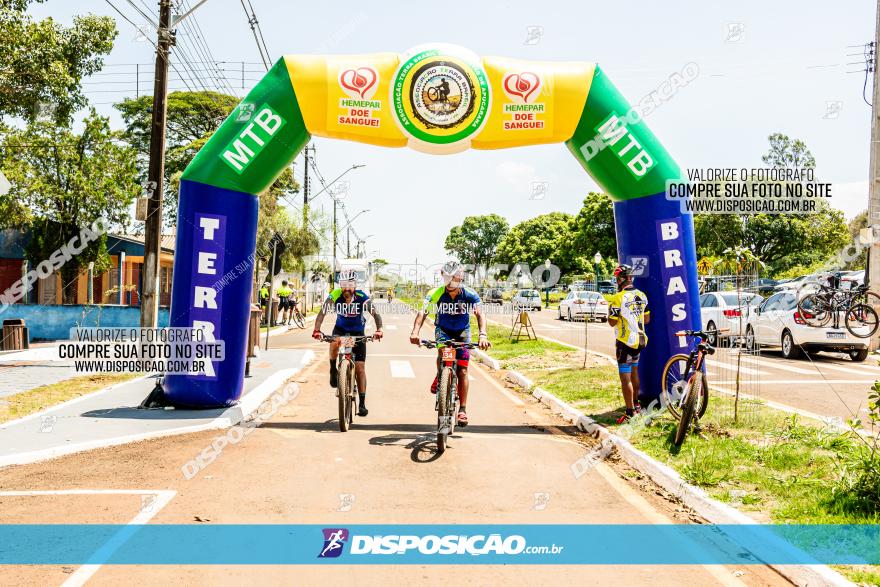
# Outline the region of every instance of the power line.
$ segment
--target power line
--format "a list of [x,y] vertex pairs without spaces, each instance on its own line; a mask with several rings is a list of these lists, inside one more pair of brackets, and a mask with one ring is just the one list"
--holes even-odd
[[[249,0],[245,6],[245,0],[240,0],[243,9],[247,18],[259,52],[263,64],[267,71],[268,71],[271,60],[268,50],[265,45],[262,34],[259,28],[259,24],[256,15]],[[249,13],[248,6],[251,7]]]

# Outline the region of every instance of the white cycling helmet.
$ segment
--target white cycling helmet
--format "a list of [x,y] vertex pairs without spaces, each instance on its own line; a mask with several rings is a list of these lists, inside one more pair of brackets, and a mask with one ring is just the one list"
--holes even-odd
[[339,272],[338,280],[340,285],[344,285],[355,286],[357,283],[357,275],[356,271],[349,269],[344,269]]
[[445,278],[451,278],[455,277],[464,278],[464,268],[461,264],[456,261],[449,261],[445,263],[441,269],[441,275]]

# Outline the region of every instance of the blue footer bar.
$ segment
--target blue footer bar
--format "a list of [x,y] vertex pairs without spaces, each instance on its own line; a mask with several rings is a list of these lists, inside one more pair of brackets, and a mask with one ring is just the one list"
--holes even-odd
[[337,526],[315,525],[44,525],[12,524],[0,526],[0,564],[196,564],[200,565],[397,564],[579,564],[583,565],[826,564],[880,564],[879,525],[357,525]]

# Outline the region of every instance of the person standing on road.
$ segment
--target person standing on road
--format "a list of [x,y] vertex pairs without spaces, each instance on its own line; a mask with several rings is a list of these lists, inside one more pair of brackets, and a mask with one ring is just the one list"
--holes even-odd
[[[316,318],[313,333],[314,340],[322,340],[321,326],[326,313],[331,310],[337,314],[336,322],[332,334],[337,337],[346,336],[365,337],[366,313],[370,314],[375,322],[376,328],[372,340],[380,341],[383,336],[381,315],[377,312],[369,296],[361,290],[357,289],[357,273],[352,270],[342,270],[339,275],[339,287],[330,292]],[[359,417],[365,417],[369,413],[364,402],[367,389],[367,380],[365,371],[366,349],[366,341],[361,338],[355,343],[352,352],[355,363],[355,373],[359,394]],[[338,381],[338,372],[336,361],[339,351],[340,340],[338,338],[330,344],[330,386],[336,388]]]
[[[431,386],[431,393],[437,394],[441,364],[442,345],[443,341],[470,342],[470,315],[472,311],[476,315],[479,331],[479,349],[486,350],[491,346],[487,336],[485,318],[482,313],[480,296],[473,290],[462,285],[465,270],[458,262],[450,261],[445,264],[440,272],[445,284],[428,293],[422,309],[417,313],[410,336],[410,343],[417,345],[421,344],[419,333],[428,311],[436,312],[435,323],[435,338],[438,343],[437,374]],[[470,354],[467,348],[456,348],[456,359],[460,405],[457,421],[458,425],[463,427],[468,424],[466,409],[469,385],[467,372]]]
[[279,300],[279,312],[281,315],[281,324],[285,325],[289,324],[292,305],[290,298],[293,292],[292,288],[290,288],[287,281],[283,279],[282,284],[277,293]]
[[270,283],[266,280],[259,291],[259,304],[261,308],[262,312],[262,322],[265,323],[268,319],[266,315],[267,310],[268,306],[269,296],[269,291]]
[[609,325],[615,328],[616,338],[616,355],[626,412],[616,422],[621,425],[639,411],[638,402],[640,387],[638,368],[640,353],[647,345],[647,338],[644,325],[650,321],[647,296],[632,285],[632,269],[629,265],[621,264],[614,270],[618,291],[615,295],[603,295],[609,302]]

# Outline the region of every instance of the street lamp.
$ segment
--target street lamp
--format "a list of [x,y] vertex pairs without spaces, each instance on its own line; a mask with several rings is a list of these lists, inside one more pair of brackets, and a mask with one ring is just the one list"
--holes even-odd
[[308,199],[308,202],[310,202],[316,198],[322,193],[327,190],[334,185],[344,176],[351,171],[357,169],[367,166],[364,164],[355,164],[350,167],[344,171],[337,177],[332,181],[328,183],[319,191]]
[[593,260],[595,267],[595,275],[596,291],[599,292],[599,278],[598,280],[599,266],[603,259],[602,255],[597,251],[594,256]]
[[551,260],[549,258],[545,260],[544,265],[545,271],[548,273],[547,280],[545,283],[545,308],[549,308],[549,293],[550,289],[549,284],[549,277],[551,264]]

